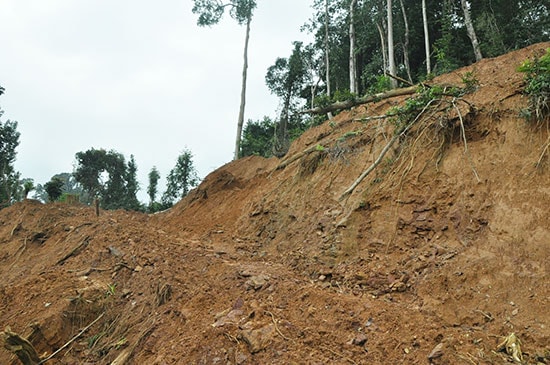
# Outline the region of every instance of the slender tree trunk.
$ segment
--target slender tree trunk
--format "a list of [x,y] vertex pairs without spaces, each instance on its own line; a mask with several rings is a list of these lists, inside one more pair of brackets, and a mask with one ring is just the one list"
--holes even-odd
[[354,23],[355,13],[355,7],[358,0],[351,0],[349,15],[350,19],[349,33],[350,43],[349,68],[350,76],[350,86],[349,88],[351,93],[358,93],[357,71],[355,51],[356,36]]
[[[331,95],[330,69],[329,45],[329,19],[328,0],[325,0],[325,52],[326,74],[326,82],[327,86],[326,90],[328,98],[330,99]],[[331,120],[333,116],[331,112],[327,112],[327,117]]]
[[247,67],[248,69],[248,47],[250,32],[250,25],[252,18],[251,16],[247,19],[244,52],[244,59],[242,73],[242,77],[241,100],[238,121],[236,140],[235,145],[234,160],[237,160],[239,158],[242,132],[244,122],[244,118],[246,99]]
[[410,35],[408,20],[406,12],[404,5],[403,0],[400,0],[400,3],[404,22],[405,28],[405,39],[403,44],[404,62],[405,67],[407,74],[408,79],[411,84],[412,84],[412,80],[410,67],[409,56],[409,33]]
[[330,68],[329,45],[329,19],[328,4],[328,0],[325,0],[325,59],[326,73],[327,95],[330,99],[331,94],[330,77]]
[[422,11],[423,19],[424,33],[425,49],[426,57],[426,61],[427,75],[431,74],[430,47],[427,16],[426,1],[427,0],[422,0]]
[[461,4],[464,15],[465,24],[466,26],[468,35],[471,41],[475,56],[477,62],[483,58],[479,44],[471,18],[469,8],[468,10],[468,5],[466,0],[461,0]]
[[385,33],[383,27],[379,24],[381,23],[376,23],[377,27],[380,37],[382,51],[383,61],[383,73],[385,77],[387,74],[387,70],[388,64],[387,60],[386,41]]
[[[394,50],[393,27],[392,0],[387,0],[387,10],[388,42],[388,53],[389,73],[392,75],[397,75],[396,68]],[[390,83],[392,88],[397,88],[397,81],[391,77]]]

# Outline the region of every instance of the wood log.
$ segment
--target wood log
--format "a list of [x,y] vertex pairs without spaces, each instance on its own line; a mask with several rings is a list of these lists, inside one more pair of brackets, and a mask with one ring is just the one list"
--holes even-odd
[[344,109],[348,109],[355,106],[370,103],[389,98],[398,96],[415,94],[418,89],[418,85],[408,87],[389,90],[389,91],[372,95],[369,95],[351,100],[347,100],[334,103],[326,106],[313,108],[302,111],[299,113],[306,114],[306,113],[313,114],[324,114],[333,111]]

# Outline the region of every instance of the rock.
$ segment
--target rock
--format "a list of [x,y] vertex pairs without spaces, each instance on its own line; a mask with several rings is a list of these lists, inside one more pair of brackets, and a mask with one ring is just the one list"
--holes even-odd
[[258,352],[266,348],[270,344],[275,333],[275,326],[272,324],[270,324],[261,328],[253,330],[245,330],[241,331],[240,336],[248,345],[249,351],[253,354]]
[[439,344],[435,346],[428,356],[429,361],[430,360],[441,357],[443,354],[443,343],[439,343]]
[[230,311],[227,311],[227,310],[217,314],[215,317],[215,322],[211,325],[214,327],[221,327],[227,324],[237,324],[241,321],[243,314],[244,314],[242,310],[238,309],[234,309]]
[[353,339],[352,343],[353,345],[362,346],[367,342],[367,338],[366,334],[362,333],[360,333]]
[[252,276],[247,280],[245,284],[247,289],[248,290],[252,289],[256,291],[260,289],[266,285],[269,280],[269,276],[267,275],[259,274],[261,275],[256,275]]

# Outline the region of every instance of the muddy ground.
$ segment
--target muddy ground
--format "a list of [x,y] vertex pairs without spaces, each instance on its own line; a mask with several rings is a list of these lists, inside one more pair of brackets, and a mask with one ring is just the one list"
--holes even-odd
[[[45,364],[503,364],[522,360],[524,364],[550,364],[550,197],[549,122],[529,123],[519,115],[529,100],[522,94],[523,76],[515,70],[522,61],[540,54],[550,46],[547,42],[473,65],[431,80],[430,85],[476,86],[475,90],[460,97],[442,96],[425,110],[350,194],[343,194],[364,171],[375,162],[394,134],[395,122],[384,116],[396,106],[402,106],[410,96],[393,97],[344,112],[301,136],[283,159],[250,157],[227,164],[207,176],[200,186],[169,211],[154,215],[120,211],[101,211],[97,218],[93,209],[84,205],[48,204],[28,200],[0,211],[0,330],[7,327],[29,340],[43,359],[67,345]],[[16,356],[2,347],[0,364],[21,364]],[[512,333],[518,338],[502,351],[499,344]]]

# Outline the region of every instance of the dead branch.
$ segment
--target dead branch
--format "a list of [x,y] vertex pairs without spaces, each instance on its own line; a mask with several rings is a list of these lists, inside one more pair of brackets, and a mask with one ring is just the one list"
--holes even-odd
[[413,126],[420,117],[436,99],[432,99],[427,103],[421,111],[412,122],[411,122],[404,128],[400,132],[396,132],[388,144],[384,147],[379,156],[354,182],[348,189],[341,194],[339,200],[343,199],[354,191],[357,186],[361,183],[363,179],[379,165],[385,155],[399,138],[399,137],[403,135]]
[[374,102],[398,96],[414,94],[418,90],[418,86],[411,86],[406,88],[394,89],[390,90],[386,92],[380,93],[373,95],[369,95],[351,100],[347,100],[334,103],[326,106],[313,108],[302,111],[299,113],[306,114],[306,113],[313,114],[324,114],[328,112],[344,109],[348,109],[355,106]]
[[40,358],[33,346],[29,341],[15,333],[11,331],[10,327],[6,327],[5,332],[0,332],[0,336],[4,342],[4,347],[9,351],[16,355],[23,365],[38,365],[41,363]]
[[402,78],[396,75],[392,75],[391,73],[387,73],[388,76],[398,81],[406,84],[410,86],[414,86],[414,84],[409,81]]
[[308,154],[313,152],[319,149],[319,145],[317,144],[312,146],[284,160],[277,166],[277,170],[285,168],[287,166],[293,162]]
[[367,122],[371,120],[375,120],[384,119],[396,116],[391,114],[387,114],[385,115],[373,116],[361,118],[356,118],[352,121],[365,122]]
[[86,237],[84,240],[75,247],[67,254],[55,263],[57,264],[55,265],[59,265],[65,262],[67,259],[76,254],[80,251],[81,248],[86,247],[89,243],[88,238],[90,237]]

